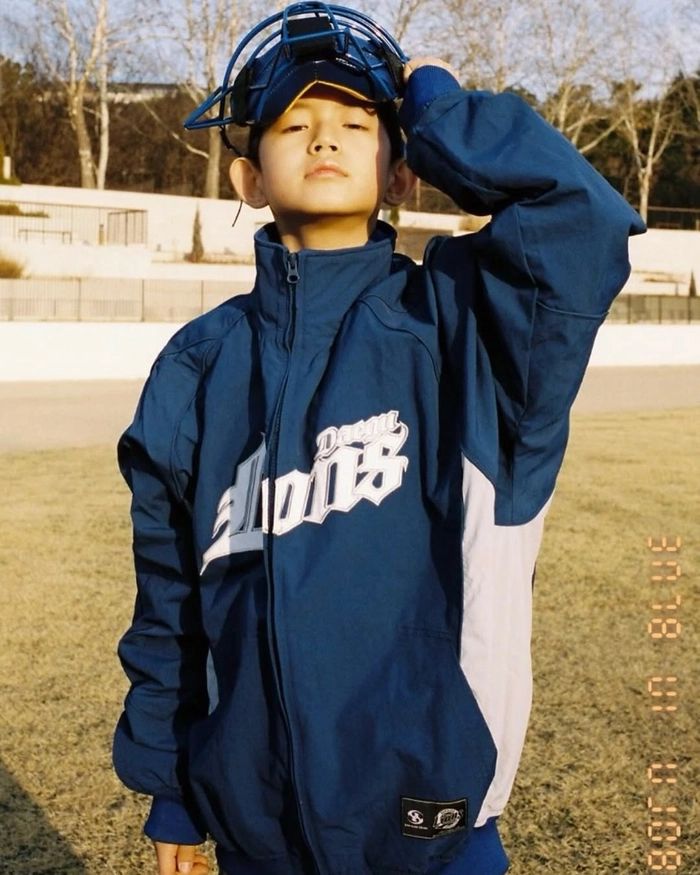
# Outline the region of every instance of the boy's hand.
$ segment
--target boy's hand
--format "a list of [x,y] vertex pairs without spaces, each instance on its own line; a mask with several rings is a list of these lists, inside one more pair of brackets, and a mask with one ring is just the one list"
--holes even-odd
[[158,864],[158,875],[200,875],[206,875],[209,870],[207,858],[203,855],[196,853],[196,846],[171,844],[162,842],[154,841],[154,845]]
[[425,57],[423,58],[412,58],[407,61],[403,69],[404,83],[407,83],[410,76],[414,71],[420,67],[427,66],[435,66],[443,68],[450,73],[453,77],[459,81],[459,77],[450,64],[440,59],[431,57]]

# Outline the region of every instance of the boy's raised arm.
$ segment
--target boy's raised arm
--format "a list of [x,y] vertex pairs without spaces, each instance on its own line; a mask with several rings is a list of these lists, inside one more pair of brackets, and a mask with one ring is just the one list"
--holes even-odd
[[[644,231],[644,225],[630,206],[565,138],[516,95],[463,91],[443,63],[424,59],[406,65],[407,85],[400,116],[407,138],[407,161],[416,175],[449,195],[465,212],[493,217],[480,233],[435,240],[427,250],[424,262],[444,329],[448,359],[458,379],[473,381],[488,372],[475,391],[496,392],[493,401],[483,397],[478,424],[469,409],[460,412],[463,453],[496,484],[496,523],[517,524],[533,518],[550,497],[567,441],[569,412],[581,382],[598,328],[629,275],[628,237]],[[500,437],[496,449],[481,437],[495,429]]]

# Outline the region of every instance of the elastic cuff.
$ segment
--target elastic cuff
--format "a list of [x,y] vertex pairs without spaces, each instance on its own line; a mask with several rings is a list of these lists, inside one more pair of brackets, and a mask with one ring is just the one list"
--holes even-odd
[[449,864],[439,870],[439,875],[485,875],[505,875],[509,867],[509,861],[502,844],[498,830],[496,816],[486,821],[485,825],[474,829],[468,841],[465,851]]
[[152,802],[150,813],[144,826],[144,832],[151,840],[175,844],[196,845],[200,844],[206,839],[206,832],[203,828],[189,812],[182,801],[170,798],[156,797]]
[[407,134],[424,109],[436,98],[446,93],[461,89],[459,83],[445,68],[429,65],[417,68],[409,77],[399,115],[399,122]]

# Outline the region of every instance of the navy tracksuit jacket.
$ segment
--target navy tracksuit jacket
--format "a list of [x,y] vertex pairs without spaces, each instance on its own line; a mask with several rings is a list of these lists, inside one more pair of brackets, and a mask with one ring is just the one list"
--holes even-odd
[[119,463],[131,490],[138,592],[134,619],[118,650],[132,686],[115,736],[114,761],[124,783],[155,798],[146,831],[152,838],[185,844],[213,834],[222,866],[229,875],[500,875],[507,865],[494,824],[508,797],[521,753],[530,704],[529,642],[532,576],[544,515],[566,447],[569,411],[581,381],[597,329],[628,274],[627,237],[644,229],[637,216],[565,139],[515,96],[463,92],[445,71],[426,66],[411,76],[402,110],[410,167],[469,212],[494,216],[479,234],[433,239],[420,266],[393,252],[394,233],[381,222],[366,247],[289,254],[270,225],[256,236],[257,280],[251,294],[232,299],[179,331],[155,363],[132,424],[119,443]]

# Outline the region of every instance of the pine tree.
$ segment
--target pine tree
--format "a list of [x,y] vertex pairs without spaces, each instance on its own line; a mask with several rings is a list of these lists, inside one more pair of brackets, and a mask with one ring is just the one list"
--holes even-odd
[[204,249],[202,239],[201,220],[199,207],[197,207],[194,219],[192,241],[192,249],[188,256],[188,260],[194,263],[200,263],[204,257]]

